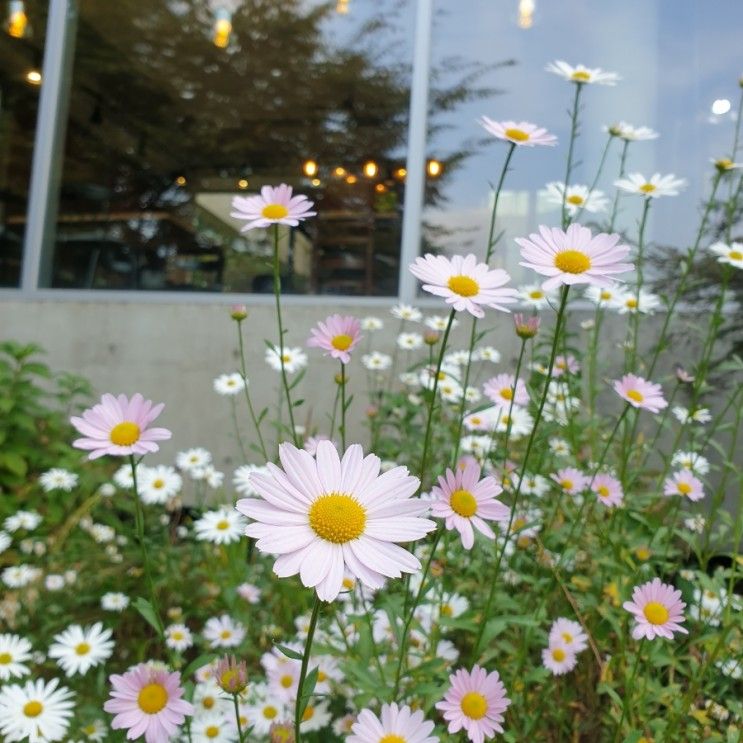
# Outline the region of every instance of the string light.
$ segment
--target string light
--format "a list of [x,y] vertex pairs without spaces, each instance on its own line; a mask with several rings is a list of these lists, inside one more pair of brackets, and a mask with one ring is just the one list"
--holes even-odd
[[308,177],[313,177],[317,175],[318,171],[318,166],[317,162],[311,159],[307,159],[303,164],[303,170],[304,174]]
[[374,178],[378,173],[378,165],[373,161],[371,160],[366,162],[363,166],[363,171],[364,175],[368,178]]
[[384,193],[387,191],[387,187],[382,183],[376,183],[375,188],[376,192],[380,193]]
[[395,170],[393,174],[396,179],[400,180],[404,180],[407,174],[407,170],[403,167],[400,167]]
[[226,9],[218,9],[215,14],[215,21],[212,40],[216,47],[224,49],[229,45],[232,28],[231,14]]
[[345,176],[347,172],[345,168],[341,166],[337,166],[334,170],[333,173],[336,177],[341,178]]
[[321,180],[318,178],[313,178],[311,181],[312,186],[317,187],[321,185]]
[[181,187],[186,185],[187,181],[186,177],[182,175],[179,175],[175,180],[176,185],[180,186]]
[[42,76],[40,70],[32,69],[27,72],[25,76],[26,81],[30,84],[35,85],[40,85],[42,81]]
[[354,174],[349,174],[345,179],[347,184],[352,185],[356,183],[357,182],[357,178]]
[[535,7],[535,3],[534,0],[519,0],[518,10],[519,14],[518,24],[520,28],[525,29],[531,28],[533,25],[533,19]]
[[437,159],[432,159],[428,161],[426,170],[428,175],[433,178],[437,177],[441,174],[442,170],[442,165]]
[[239,189],[243,190],[247,189],[249,185],[249,181],[244,178],[242,178],[238,180],[238,185],[237,183]]
[[18,38],[22,38],[26,33],[28,22],[28,18],[25,9],[25,5],[23,0],[10,0],[7,27],[7,32],[11,37]]

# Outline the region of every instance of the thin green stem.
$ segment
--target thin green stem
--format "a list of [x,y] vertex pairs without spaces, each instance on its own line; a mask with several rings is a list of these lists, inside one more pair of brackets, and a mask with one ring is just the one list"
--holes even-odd
[[577,213],[574,220],[577,222],[580,218],[591,196],[595,190],[601,175],[611,144],[616,137],[610,134],[605,145],[596,174],[589,188],[587,196]]
[[468,349],[468,355],[462,387],[462,398],[458,418],[456,431],[453,443],[453,450],[451,468],[455,468],[458,458],[463,424],[467,403],[467,388],[469,385],[469,381],[471,369],[472,357],[474,350],[476,336],[477,318],[473,316],[472,320],[470,337]]
[[235,400],[231,397],[230,401],[231,405],[231,415],[236,437],[243,461],[248,461],[247,453],[243,442],[238,420]]
[[613,736],[613,742],[616,743],[619,739],[621,732],[622,725],[627,714],[631,699],[634,681],[640,664],[642,650],[644,646],[645,638],[642,638],[635,657],[635,661],[629,681],[625,684],[624,697],[621,714]]
[[262,454],[267,462],[269,458],[258,420],[253,407],[249,389],[249,381],[247,375],[247,369],[242,331],[242,321],[236,321],[241,365],[241,372],[244,383],[244,393],[250,416],[255,428]]
[[297,697],[295,705],[295,743],[300,743],[301,737],[300,725],[308,697],[303,694],[305,680],[307,675],[308,665],[313,641],[321,604],[319,597],[316,594],[313,607],[306,641],[302,659],[300,673],[297,690]]
[[636,263],[637,281],[635,296],[636,305],[632,317],[632,344],[628,366],[628,370],[633,370],[635,366],[637,355],[639,336],[639,325],[641,312],[640,297],[644,279],[643,269],[645,241],[645,232],[651,201],[651,197],[645,197],[639,229],[638,242],[638,251]]
[[489,264],[495,244],[494,239],[494,234],[498,202],[509,164],[516,147],[515,143],[510,143],[509,147],[494,195],[494,200],[490,218],[487,247],[485,259],[485,263]]
[[244,743],[244,732],[243,734],[241,719],[239,707],[238,696],[237,694],[232,694],[233,700],[236,723],[238,736],[238,743]]
[[515,371],[514,377],[513,394],[509,403],[503,449],[503,457],[502,466],[504,473],[508,455],[508,448],[512,426],[512,416],[516,395],[516,391],[519,379],[527,342],[528,339],[522,338],[521,345]]
[[347,405],[346,400],[346,391],[347,377],[345,371],[345,366],[341,360],[340,365],[340,378],[339,382],[341,402],[341,419],[339,427],[339,431],[341,438],[341,446],[343,452],[346,448],[346,409]]
[[294,419],[294,413],[285,365],[284,340],[285,331],[283,327],[281,308],[281,286],[279,252],[279,226],[275,223],[273,233],[274,237],[273,266],[273,287],[279,335],[279,353],[282,382],[287,404],[292,438],[296,447],[301,446]]
[[562,228],[565,229],[570,222],[569,214],[567,208],[567,194],[572,172],[575,141],[578,135],[578,119],[580,95],[583,87],[583,83],[575,83],[575,92],[571,116],[571,128],[564,183],[562,205]]
[[[618,206],[621,195],[621,191],[617,188],[615,193],[610,220],[608,228],[608,233],[613,233],[618,212]],[[627,156],[630,140],[624,140],[620,158],[619,179],[623,178],[625,174]]]

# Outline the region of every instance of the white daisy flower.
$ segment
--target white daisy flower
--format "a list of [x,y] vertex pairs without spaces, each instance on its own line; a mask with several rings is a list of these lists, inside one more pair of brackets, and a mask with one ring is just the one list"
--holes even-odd
[[[446,354],[443,361],[444,365],[451,367],[462,366],[466,365],[469,360],[469,351],[465,349],[451,351]],[[475,354],[473,350],[473,359],[474,361]]]
[[539,285],[534,284],[519,287],[519,297],[523,304],[539,309],[544,309],[550,306],[550,302],[554,303],[554,294],[547,292]]
[[[428,317],[424,320],[424,324],[431,329],[436,331],[443,332],[446,328],[449,320],[448,316],[433,315],[433,316]],[[459,323],[458,319],[454,319],[451,326],[453,330]]]
[[627,141],[643,141],[652,140],[658,138],[659,134],[650,127],[642,126],[634,126],[621,120],[619,123],[604,127],[604,131]]
[[245,636],[245,628],[241,623],[233,619],[227,615],[224,614],[218,617],[212,617],[206,623],[203,631],[203,635],[212,649],[219,648],[225,648],[238,646],[243,640]]
[[195,716],[191,722],[190,729],[190,738],[193,743],[234,743],[237,739],[237,733],[235,725],[234,716],[230,719],[222,711],[213,711],[202,715]]
[[194,523],[195,534],[197,539],[215,544],[229,544],[240,541],[247,522],[238,512],[231,508],[225,507],[204,513],[202,517]]
[[66,583],[63,575],[55,574],[48,574],[45,578],[44,582],[45,588],[49,591],[56,591],[60,590],[65,587]]
[[61,468],[52,468],[39,476],[39,482],[46,493],[55,490],[62,490],[67,492],[71,492],[78,482],[78,475]]
[[327,727],[331,720],[331,714],[328,709],[329,702],[326,700],[315,704],[309,703],[306,708],[300,724],[300,730],[303,732],[309,732],[321,730]]
[[389,355],[374,351],[372,353],[363,355],[361,360],[364,367],[369,370],[376,370],[381,371],[391,368],[392,360]]
[[562,208],[563,202],[566,210],[570,216],[574,216],[581,210],[591,213],[598,213],[606,211],[609,205],[609,200],[602,191],[598,190],[591,191],[588,186],[577,184],[568,186],[566,197],[564,183],[556,181],[547,184],[543,193],[545,202]]
[[72,625],[62,632],[54,636],[54,641],[49,650],[48,657],[56,659],[58,664],[65,672],[66,676],[70,677],[78,673],[83,675],[92,667],[98,666],[110,657],[113,651],[114,643],[111,639],[112,633],[110,629],[104,629],[103,624],[99,622],[86,628],[79,625]]
[[21,530],[32,531],[41,523],[42,517],[38,512],[34,511],[19,510],[13,515],[5,519],[3,526],[6,531],[12,533]]
[[[286,373],[291,374],[296,372],[307,366],[308,361],[307,356],[300,347],[285,347],[283,353],[283,363]],[[270,346],[266,349],[265,356],[265,360],[271,368],[278,372],[282,371],[282,359],[279,348],[274,346]]]
[[89,533],[98,544],[105,544],[111,542],[115,539],[116,533],[114,529],[107,525],[95,523],[90,526],[88,530]]
[[708,248],[718,256],[718,262],[731,265],[739,269],[743,268],[743,243],[738,242],[734,242],[730,245],[720,242],[716,242]]
[[570,456],[570,445],[566,440],[558,437],[551,437],[548,442],[550,450],[555,456]]
[[106,592],[101,598],[101,608],[107,611],[120,612],[127,608],[129,604],[129,599],[125,594],[118,592]]
[[4,569],[1,575],[3,583],[10,588],[22,588],[41,577],[42,571],[38,568],[29,565],[21,564],[22,565],[11,566]]
[[258,604],[260,601],[262,593],[261,589],[251,583],[245,582],[237,586],[236,591],[241,598],[251,604]]
[[681,467],[700,475],[704,475],[708,473],[710,469],[709,461],[702,455],[697,453],[686,451],[678,451],[674,453],[671,462],[672,466]]
[[360,324],[362,330],[371,331],[377,331],[382,329],[384,325],[383,321],[379,317],[369,316],[361,319]]
[[404,350],[415,350],[419,348],[423,345],[423,337],[418,333],[406,333],[408,332],[398,334],[397,343],[398,347]]
[[618,286],[610,287],[589,286],[585,291],[584,295],[588,300],[597,305],[605,307],[615,308],[618,300],[624,296],[624,290]]
[[414,322],[420,322],[422,318],[422,314],[420,310],[414,307],[403,304],[399,304],[391,308],[391,314],[398,319]]
[[92,722],[80,728],[80,733],[89,741],[97,741],[95,742],[105,741],[108,735],[108,729],[103,721],[99,719],[97,719]]
[[588,68],[583,65],[572,66],[562,60],[558,60],[547,65],[546,70],[561,77],[567,81],[579,84],[600,84],[613,86],[621,79],[618,74],[605,71],[599,68]]
[[44,743],[62,740],[66,734],[73,711],[72,692],[65,687],[59,687],[57,678],[47,682],[42,679],[27,681],[24,686],[14,684],[4,686],[0,691],[0,731],[8,741],[28,741],[28,743]]
[[170,624],[164,631],[166,645],[170,648],[181,652],[189,648],[193,645],[193,637],[191,631],[186,625],[180,624]]
[[[526,473],[521,484],[520,492],[521,492],[527,495],[533,495],[537,497],[541,497],[549,491],[550,487],[549,480],[541,475],[530,475]],[[518,482],[514,484],[517,486]]]
[[240,373],[234,372],[232,373],[226,373],[219,376],[213,380],[213,388],[216,393],[223,396],[231,396],[236,395],[242,392],[246,385],[246,381]]
[[252,732],[258,736],[264,736],[268,734],[271,724],[280,720],[286,716],[288,710],[283,700],[269,690],[265,684],[257,684],[251,691],[252,700],[246,711],[248,718],[253,725]]
[[484,346],[476,349],[473,355],[473,360],[486,361],[493,363],[498,363],[501,359],[501,355],[498,350],[491,346]]
[[630,173],[625,178],[614,181],[614,185],[621,190],[633,194],[641,195],[647,198],[658,198],[664,196],[674,196],[678,195],[680,189],[686,185],[686,180],[676,178],[674,174],[664,175],[657,173],[648,178],[639,173]]
[[212,456],[209,451],[201,447],[197,447],[180,452],[176,455],[176,466],[181,470],[188,472],[194,469],[203,468],[210,464],[212,460]]
[[143,503],[150,505],[166,503],[171,498],[177,495],[182,487],[182,478],[173,467],[165,465],[160,465],[152,467],[147,467],[138,478],[138,488],[140,497]]
[[521,438],[530,434],[534,424],[534,420],[532,416],[526,408],[519,408],[514,406],[509,415],[509,410],[501,410],[496,422],[495,429],[497,433],[505,433],[508,429],[510,420],[510,437],[511,441],[516,441]]
[[694,533],[703,534],[706,526],[706,519],[701,514],[697,514],[689,518],[684,519],[684,524],[685,528]]
[[625,288],[616,292],[615,296],[611,301],[611,306],[621,314],[631,313],[652,314],[661,304],[660,298],[657,295],[640,288],[639,297],[636,289],[629,288]]
[[245,496],[255,495],[256,492],[251,484],[250,477],[252,473],[268,473],[268,468],[263,465],[246,464],[239,467],[235,470],[232,481],[235,488],[238,493]]
[[28,666],[24,662],[32,659],[32,645],[28,640],[18,635],[10,634],[0,634],[0,682],[5,682],[12,678],[19,678],[30,673]]
[[9,534],[3,531],[0,531],[0,554],[7,550],[7,548],[12,544],[12,539]]
[[[201,679],[196,685],[194,689],[193,704],[196,710],[195,715],[197,717],[203,714],[210,714],[214,711],[219,711],[223,714],[228,714],[232,708],[232,701],[227,697],[211,675],[209,677]],[[201,669],[208,669],[210,674],[213,672],[213,665],[207,665]]]

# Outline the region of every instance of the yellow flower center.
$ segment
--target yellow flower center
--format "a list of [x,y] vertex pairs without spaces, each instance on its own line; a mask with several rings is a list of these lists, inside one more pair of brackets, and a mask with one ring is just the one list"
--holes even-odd
[[139,440],[140,434],[140,428],[136,423],[129,421],[125,421],[114,426],[109,435],[110,441],[114,444],[120,446],[131,446]]
[[516,128],[507,128],[505,131],[506,138],[520,142],[527,141],[530,135],[526,132],[520,129]]
[[396,734],[388,734],[380,739],[379,743],[406,743],[406,739]]
[[449,617],[453,617],[453,610],[450,604],[443,604],[440,609],[441,616]]
[[32,718],[38,717],[43,710],[43,706],[41,702],[33,700],[26,703],[23,708],[23,712],[25,716]]
[[573,194],[566,198],[566,202],[575,205],[579,206],[583,204],[584,200],[581,196],[577,194]]
[[366,510],[356,499],[348,495],[337,493],[330,493],[319,498],[313,503],[309,513],[309,524],[316,534],[327,541],[337,544],[343,544],[358,538],[364,531],[366,523]]
[[480,290],[478,283],[469,276],[461,275],[453,276],[448,280],[448,287],[455,293],[464,297],[470,297],[478,294]]
[[280,680],[280,683],[283,688],[290,688],[293,683],[293,677],[290,675],[283,675]]
[[355,584],[354,580],[347,577],[343,579],[342,584],[343,587],[349,590],[351,590],[354,588]]
[[184,634],[180,631],[173,631],[171,634],[171,639],[178,641],[184,639]]
[[152,482],[152,487],[159,489],[163,488],[165,486],[165,482],[161,479],[157,479]]
[[0,665],[7,665],[11,663],[12,661],[12,657],[10,653],[4,652],[5,653],[0,653]]
[[83,733],[89,736],[95,733],[96,732],[96,728],[95,724],[90,724],[88,725],[83,727],[82,730]]
[[540,299],[544,297],[544,293],[542,291],[536,290],[532,290],[534,291],[529,292],[529,297],[533,299]]
[[463,713],[469,718],[477,720],[485,716],[488,707],[486,698],[481,694],[477,692],[469,692],[463,696],[460,704]]
[[574,639],[572,635],[568,632],[562,632],[561,636],[563,640],[566,644],[570,644],[572,643]]
[[605,485],[600,485],[597,489],[598,494],[602,497],[605,498],[609,497],[610,493],[609,488]]
[[347,334],[340,334],[333,337],[331,344],[335,349],[343,351],[347,350],[353,342],[353,338]]
[[263,715],[266,719],[273,719],[278,715],[278,710],[274,707],[269,705],[269,706],[264,707],[262,711]]
[[560,481],[560,483],[561,487],[565,490],[569,490],[573,488],[574,484],[572,480],[568,479],[564,479]]
[[219,530],[225,530],[229,528],[229,522],[226,520],[219,520],[221,521],[217,522],[216,527]]
[[640,547],[636,549],[635,553],[638,559],[645,561],[649,559],[651,555],[651,551],[645,547]]
[[733,161],[728,158],[724,158],[717,160],[715,164],[719,169],[724,170],[728,170],[732,168],[734,164]]
[[477,510],[477,501],[470,491],[462,489],[453,491],[450,497],[450,504],[452,509],[459,515],[468,518],[474,515]]
[[591,77],[588,71],[581,70],[577,70],[571,74],[572,80],[578,82],[584,83],[590,81]]
[[89,644],[84,642],[78,644],[75,648],[75,652],[78,656],[82,656],[86,655],[90,652],[91,648]]
[[318,670],[317,681],[321,683],[325,681],[328,677],[326,673],[320,670]]
[[513,526],[514,531],[516,531],[523,528],[527,524],[526,520],[522,517],[516,517],[518,518],[514,519]]
[[632,400],[639,403],[643,402],[644,397],[640,391],[633,389],[631,389],[626,392],[626,396]]
[[644,606],[643,611],[644,615],[649,622],[654,625],[661,625],[668,621],[669,617],[668,609],[662,604],[657,602],[650,602]]
[[649,182],[646,182],[639,187],[639,191],[648,194],[654,192],[657,186]]
[[552,656],[555,661],[560,662],[564,661],[566,657],[566,653],[563,649],[558,647],[552,650]]
[[224,640],[228,639],[232,636],[232,632],[229,630],[225,629],[220,632],[220,638]]
[[728,253],[728,258],[732,260],[743,260],[743,252],[737,251],[738,250],[733,250]]
[[501,397],[507,400],[512,400],[514,395],[512,388],[508,387],[500,390],[499,393]]
[[471,423],[476,426],[480,425],[482,423],[482,419],[478,416],[472,416],[470,419]]
[[627,299],[625,303],[628,308],[633,309],[637,308],[638,304],[637,298],[631,297]]
[[163,685],[159,683],[150,683],[141,689],[138,696],[138,704],[141,710],[148,714],[156,714],[162,710],[166,705],[168,701],[168,695],[167,691]]
[[215,738],[219,736],[220,732],[220,728],[214,725],[206,727],[205,734],[207,738]]
[[203,698],[201,703],[204,708],[206,709],[210,709],[215,706],[215,701],[213,697],[208,696]]
[[279,220],[285,218],[290,213],[286,206],[279,204],[267,204],[262,210],[262,216],[269,220]]
[[555,266],[562,272],[573,274],[580,274],[588,271],[591,267],[591,260],[584,252],[577,250],[564,250],[556,254],[554,261]]
[[610,300],[612,297],[612,293],[606,290],[602,290],[600,294],[600,299],[605,301]]
[[691,486],[685,482],[681,482],[677,484],[678,492],[684,495],[688,495],[692,490]]
[[305,710],[302,716],[302,721],[304,722],[309,720],[314,717],[315,710],[313,706],[308,706]]

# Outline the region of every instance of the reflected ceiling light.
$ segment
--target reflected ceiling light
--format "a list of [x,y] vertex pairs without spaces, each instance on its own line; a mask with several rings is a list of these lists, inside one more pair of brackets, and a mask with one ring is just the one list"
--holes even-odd
[[175,180],[176,185],[180,186],[181,187],[186,185],[187,181],[186,177],[182,175],[179,175]]
[[312,186],[317,187],[321,185],[321,180],[318,178],[313,178],[311,181]]
[[229,45],[232,26],[231,13],[222,7],[215,12],[215,20],[212,39],[215,46],[224,49]]
[[716,115],[723,115],[729,112],[731,108],[731,102],[727,99],[716,99],[712,104],[711,109],[712,113]]
[[378,165],[373,161],[371,160],[366,162],[363,166],[363,170],[364,174],[367,178],[374,178],[378,173]]
[[407,173],[407,172],[406,168],[402,167],[395,169],[394,174],[395,178],[402,180],[406,177]]
[[317,162],[311,159],[309,159],[304,162],[302,167],[304,174],[308,177],[314,177],[318,172],[318,166]]
[[337,0],[336,7],[336,12],[340,14],[347,14],[349,10],[349,4],[350,0]]
[[534,0],[519,0],[518,9],[519,15],[518,22],[519,28],[526,29],[533,27],[535,4]]
[[248,188],[249,184],[248,180],[244,178],[240,178],[242,179],[239,179],[237,184],[239,188],[243,190]]
[[36,69],[31,69],[26,73],[25,78],[28,83],[34,85],[40,85],[42,81],[42,76],[40,71]]
[[357,182],[357,178],[354,174],[350,174],[345,179],[347,184],[351,185],[355,184]]
[[345,176],[347,171],[346,170],[346,169],[340,166],[338,166],[334,169],[333,173],[336,177],[340,178]]
[[432,159],[427,162],[426,172],[430,177],[435,178],[441,174],[442,170],[442,163],[435,159]]
[[18,38],[22,38],[26,33],[28,25],[28,18],[25,11],[25,5],[23,0],[12,0],[9,4],[9,8],[7,24],[7,32],[11,37]]

